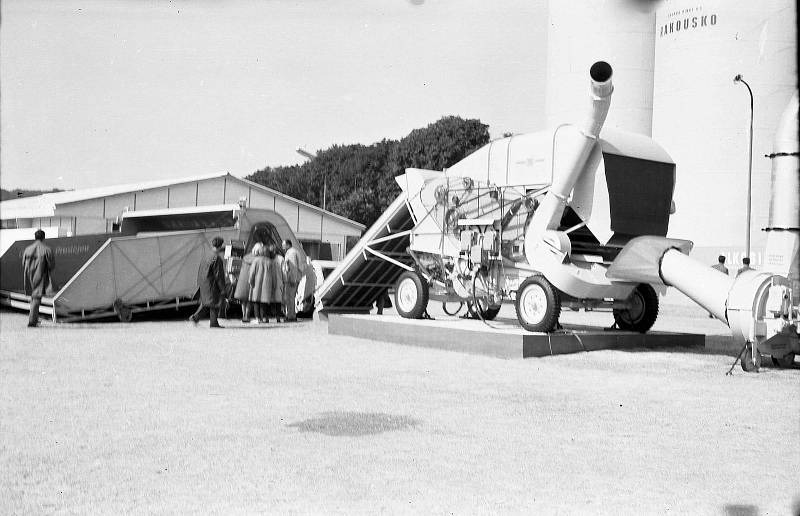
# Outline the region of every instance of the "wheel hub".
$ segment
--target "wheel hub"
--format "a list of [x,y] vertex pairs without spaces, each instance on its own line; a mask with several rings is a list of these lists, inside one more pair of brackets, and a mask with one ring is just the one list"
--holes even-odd
[[520,306],[524,314],[525,318],[529,323],[534,324],[538,323],[544,319],[547,309],[547,299],[546,294],[540,286],[536,285],[531,285],[522,292],[522,296],[520,302]]
[[401,282],[397,289],[397,303],[401,309],[407,312],[412,310],[416,303],[418,294],[416,286],[412,279],[406,279]]

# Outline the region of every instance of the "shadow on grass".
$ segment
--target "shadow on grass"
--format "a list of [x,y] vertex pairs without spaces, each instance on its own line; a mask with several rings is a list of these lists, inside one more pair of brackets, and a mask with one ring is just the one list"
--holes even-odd
[[730,504],[726,504],[724,507],[724,514],[727,516],[757,516],[759,513],[758,507],[754,505]]
[[285,425],[291,428],[296,428],[301,432],[311,432],[320,433],[330,436],[339,436],[354,437],[379,434],[385,432],[403,430],[418,425],[419,421],[406,416],[400,416],[380,413],[344,412],[325,412],[321,416]]

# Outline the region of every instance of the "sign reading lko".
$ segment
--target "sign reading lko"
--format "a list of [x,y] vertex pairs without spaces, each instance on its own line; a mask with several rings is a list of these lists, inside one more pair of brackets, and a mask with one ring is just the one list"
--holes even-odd
[[713,26],[717,23],[717,14],[704,15],[689,16],[667,23],[659,27],[659,37],[678,32]]

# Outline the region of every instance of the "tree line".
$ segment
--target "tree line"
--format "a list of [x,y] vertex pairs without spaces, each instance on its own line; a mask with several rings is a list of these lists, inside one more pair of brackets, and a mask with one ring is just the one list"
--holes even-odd
[[355,144],[337,145],[318,151],[316,157],[302,164],[290,166],[265,167],[246,178],[250,180],[317,206],[323,206],[323,185],[327,184],[326,205],[328,210],[369,226],[376,220],[401,191],[394,177],[403,174],[406,168],[420,168],[432,170],[441,170],[453,165],[489,141],[488,126],[475,119],[465,119],[455,116],[447,116],[424,128],[416,129],[400,140],[385,139],[370,145]]

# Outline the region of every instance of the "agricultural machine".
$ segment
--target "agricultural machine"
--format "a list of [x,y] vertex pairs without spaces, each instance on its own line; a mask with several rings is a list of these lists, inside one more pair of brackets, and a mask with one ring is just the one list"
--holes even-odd
[[761,352],[788,366],[800,350],[797,333],[798,307],[798,233],[800,222],[797,153],[797,99],[788,107],[773,157],[773,198],[767,260],[774,267],[767,272],[749,271],[733,279],[688,257],[692,242],[666,237],[670,216],[674,211],[675,164],[663,148],[649,137],[603,127],[613,93],[611,65],[599,61],[590,68],[590,105],[584,121],[577,125],[563,124],[551,130],[513,136],[493,141],[444,171],[409,169],[397,179],[402,192],[318,290],[323,312],[364,312],[391,287],[395,290],[395,309],[404,318],[425,318],[430,300],[459,304],[484,321],[494,319],[503,303],[514,303],[520,326],[531,332],[550,332],[558,328],[562,308],[612,311],[617,328],[645,333],[658,318],[659,295],[672,285],[731,327],[734,335],[748,349],[742,366],[749,371],[758,367]]
[[647,332],[658,316],[658,292],[666,287],[658,277],[631,281],[609,273],[622,267],[615,260],[645,237],[650,246],[689,252],[691,242],[666,238],[675,178],[675,165],[663,149],[647,137],[618,131],[601,132],[613,93],[611,66],[599,61],[590,69],[590,109],[584,122],[578,126],[564,125],[552,131],[506,138],[490,143],[443,173],[410,169],[397,180],[406,194],[415,220],[408,250],[415,268],[402,274],[396,285],[396,308],[402,317],[422,317],[430,298],[462,302],[481,319],[494,319],[503,302],[514,302],[519,323],[528,331],[549,332],[557,328],[562,306],[574,309],[611,309],[620,329]]

